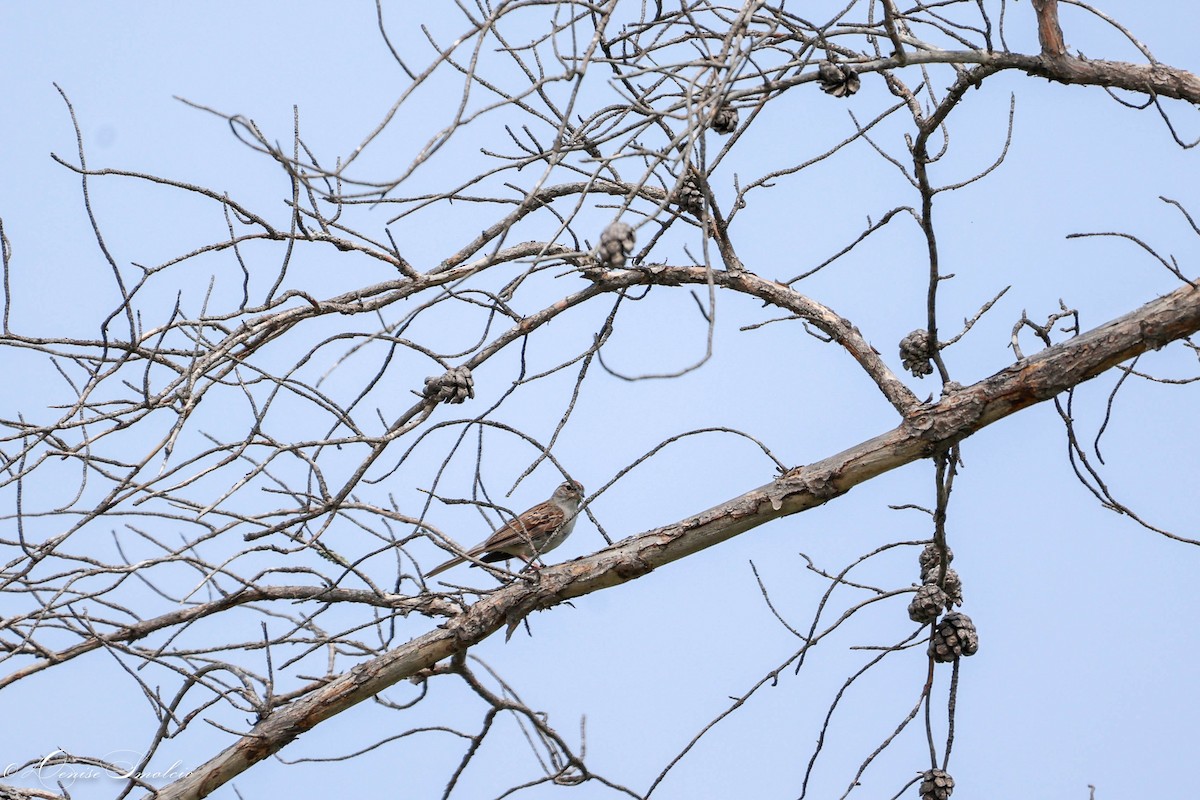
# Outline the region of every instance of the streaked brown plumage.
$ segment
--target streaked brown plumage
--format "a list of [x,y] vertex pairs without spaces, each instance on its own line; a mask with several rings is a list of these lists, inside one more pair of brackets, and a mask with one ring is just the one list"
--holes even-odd
[[581,484],[568,480],[556,488],[550,499],[529,509],[501,527],[483,543],[466,551],[465,556],[456,556],[425,573],[425,578],[430,578],[471,558],[490,563],[516,557],[531,563],[540,556],[561,544],[573,529],[584,489]]

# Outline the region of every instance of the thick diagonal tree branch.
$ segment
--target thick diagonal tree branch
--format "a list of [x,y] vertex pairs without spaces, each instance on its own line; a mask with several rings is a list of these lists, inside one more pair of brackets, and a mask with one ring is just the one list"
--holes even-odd
[[510,630],[528,614],[630,580],[775,519],[819,506],[880,474],[927,457],[1009,415],[1068,390],[1147,350],[1156,349],[1200,330],[1200,291],[1187,285],[1124,316],[1018,362],[935,403],[916,408],[898,427],[814,464],[797,467],[769,483],[686,519],[626,539],[593,555],[540,571],[532,582],[516,582],[488,596],[442,626],[355,668],[308,696],[268,716],[228,749],[157,794],[157,798],[201,798],[327,719],[456,653],[476,644],[507,625]]

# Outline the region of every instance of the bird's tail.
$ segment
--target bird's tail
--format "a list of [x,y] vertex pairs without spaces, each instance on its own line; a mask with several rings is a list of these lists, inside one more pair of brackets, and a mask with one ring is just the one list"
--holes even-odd
[[459,564],[464,563],[466,559],[460,556],[456,556],[426,572],[423,576],[427,579],[431,578]]

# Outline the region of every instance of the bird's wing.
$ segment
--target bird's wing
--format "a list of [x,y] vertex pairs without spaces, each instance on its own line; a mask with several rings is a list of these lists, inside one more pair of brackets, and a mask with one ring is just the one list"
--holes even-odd
[[[541,551],[541,542],[553,531],[561,525],[566,513],[554,503],[546,502],[527,510],[517,518],[506,523],[484,542],[466,551],[469,557],[478,558],[492,552],[497,552],[529,559]],[[461,556],[456,556],[425,573],[427,579],[468,560]],[[536,542],[540,545],[535,547],[530,545]]]
[[548,535],[563,523],[565,516],[564,511],[555,504],[546,501],[530,509],[501,527],[481,545],[471,551],[472,556],[486,552],[515,550],[524,551],[530,550],[530,543]]

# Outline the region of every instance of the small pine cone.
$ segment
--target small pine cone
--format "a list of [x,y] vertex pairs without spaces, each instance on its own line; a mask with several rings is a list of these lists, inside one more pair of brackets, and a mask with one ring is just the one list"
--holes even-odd
[[624,268],[628,254],[632,252],[635,242],[634,229],[630,225],[620,222],[614,222],[606,227],[600,237],[595,257],[598,265],[605,268],[618,269]]
[[963,584],[957,571],[952,568],[946,568],[944,581],[941,577],[940,564],[934,564],[927,570],[922,568],[921,579],[923,584],[938,584],[945,592],[947,605],[945,610],[951,610],[953,605],[963,605]]
[[[941,585],[946,595],[946,608],[949,612],[954,605],[963,605],[963,587],[961,579],[957,571],[952,568],[947,568],[944,580]],[[937,573],[931,575],[931,579],[937,581]]]
[[690,174],[684,179],[675,199],[676,204],[682,209],[698,217],[703,217],[704,201],[704,195],[695,177]]
[[945,593],[938,585],[930,583],[919,587],[914,598],[908,606],[908,614],[911,620],[920,624],[929,624],[936,620],[949,601]]
[[949,774],[940,769],[932,769],[922,773],[920,789],[921,800],[948,800],[954,790],[954,780]]
[[[923,583],[928,573],[935,569],[940,569],[941,561],[941,551],[936,544],[931,543],[925,546],[919,556],[919,562]],[[947,546],[945,549],[946,560],[948,564],[953,561],[954,557],[953,551]]]
[[473,377],[469,368],[462,366],[448,369],[443,375],[426,377],[423,396],[433,399],[437,402],[451,404],[459,404],[470,398],[474,399]]
[[978,634],[972,621],[968,616],[960,612],[954,612],[946,615],[938,625],[930,641],[928,652],[936,662],[947,663],[955,660],[960,656],[970,656],[976,654],[979,645]]
[[729,106],[722,106],[716,112],[712,118],[710,125],[713,130],[719,134],[726,135],[735,131],[739,123],[739,115],[737,109]]
[[900,354],[903,366],[916,377],[921,378],[932,373],[933,367],[930,358],[930,345],[928,332],[924,329],[916,329],[902,339],[900,343]]
[[861,81],[855,70],[848,66],[836,64],[829,61],[823,61],[819,66],[818,71],[820,86],[826,93],[836,97],[847,97],[857,92],[861,85]]

